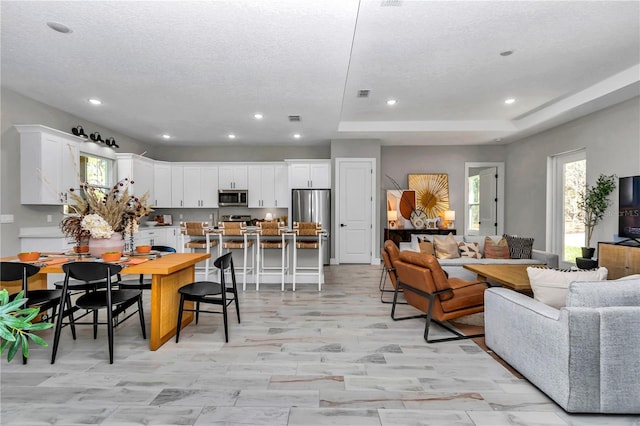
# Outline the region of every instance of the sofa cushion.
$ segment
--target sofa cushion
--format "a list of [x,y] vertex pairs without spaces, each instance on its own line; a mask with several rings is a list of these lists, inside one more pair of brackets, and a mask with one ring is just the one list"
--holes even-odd
[[534,238],[527,238],[508,235],[504,234],[503,236],[506,240],[509,248],[510,258],[515,259],[531,259],[532,253]]
[[460,256],[458,245],[452,233],[450,233],[446,236],[434,236],[434,243],[436,255],[437,259],[448,259],[459,258]]
[[506,239],[502,238],[497,242],[487,236],[485,238],[484,253],[484,257],[491,259],[510,259],[509,247]]
[[590,282],[575,282],[570,284],[568,291],[566,302],[566,307],[591,307],[596,308],[618,306],[640,306],[640,275],[633,275],[615,280]]
[[430,241],[420,241],[419,243],[420,253],[435,256],[435,251],[433,243]]
[[478,259],[482,258],[482,254],[481,254],[479,245],[475,242],[463,242],[458,243],[459,250],[460,254],[460,257],[467,258],[474,258]]
[[527,271],[531,287],[533,291],[535,299],[543,303],[556,308],[560,308],[565,306],[567,302],[567,293],[570,283],[577,281],[601,281],[607,279],[608,270],[604,267],[592,270],[583,270],[575,271],[559,270],[548,268],[527,267]]

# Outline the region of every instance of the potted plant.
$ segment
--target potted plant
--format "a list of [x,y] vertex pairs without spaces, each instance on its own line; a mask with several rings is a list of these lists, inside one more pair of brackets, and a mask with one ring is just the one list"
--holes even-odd
[[591,259],[596,249],[591,246],[591,240],[594,228],[603,218],[607,209],[611,204],[611,200],[607,197],[615,190],[616,186],[615,179],[617,175],[605,175],[601,174],[593,186],[586,185],[585,190],[579,194],[578,207],[581,211],[581,216],[585,225],[586,235],[586,247],[582,247],[582,258]]
[[22,354],[27,359],[29,355],[29,339],[41,346],[48,346],[45,340],[31,332],[47,329],[53,326],[53,323],[45,322],[41,322],[34,324],[30,323],[38,314],[40,310],[38,307],[26,308],[21,307],[28,301],[23,296],[23,291],[19,292],[11,302],[7,290],[3,288],[0,292],[0,354],[3,354],[8,347],[7,360],[9,363],[21,348]]

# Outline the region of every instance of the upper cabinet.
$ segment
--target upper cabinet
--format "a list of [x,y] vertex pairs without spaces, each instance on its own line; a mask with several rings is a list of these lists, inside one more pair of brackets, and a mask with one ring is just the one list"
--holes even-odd
[[179,164],[171,164],[171,203],[172,207],[184,207],[184,176],[183,172],[184,166],[178,163]]
[[172,207],[172,167],[170,162],[162,162],[156,161],[154,164],[154,195],[153,206],[163,208]]
[[249,179],[248,186],[248,207],[281,208],[285,208],[289,206],[287,165],[285,164],[257,164],[249,167],[248,175]]
[[211,208],[218,208],[218,183],[219,169],[215,166],[190,164],[183,167],[183,179],[184,185],[183,187],[184,207],[200,208],[204,207]]
[[308,161],[295,161],[289,160],[289,184],[290,188],[295,189],[311,188],[318,189],[324,189],[331,188],[331,171],[330,160]]
[[78,187],[79,183],[78,172],[80,139],[72,135],[40,125],[15,125],[20,135],[20,188],[22,204],[62,205],[67,203],[69,189]]
[[247,165],[225,164],[227,165],[220,165],[218,171],[219,177],[218,181],[219,189],[233,189],[248,190],[248,169]]
[[134,183],[129,186],[129,192],[133,195],[140,197],[147,193],[149,194],[148,199],[149,203],[153,204],[155,199],[154,190],[154,161],[145,157],[134,154],[117,154],[117,180],[119,181],[127,178]]

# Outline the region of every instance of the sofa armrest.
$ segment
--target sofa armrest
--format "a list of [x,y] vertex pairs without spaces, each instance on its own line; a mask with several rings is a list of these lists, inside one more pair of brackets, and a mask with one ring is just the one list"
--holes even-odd
[[544,263],[551,268],[558,268],[559,264],[559,256],[553,253],[540,250],[532,249],[532,258],[541,262]]

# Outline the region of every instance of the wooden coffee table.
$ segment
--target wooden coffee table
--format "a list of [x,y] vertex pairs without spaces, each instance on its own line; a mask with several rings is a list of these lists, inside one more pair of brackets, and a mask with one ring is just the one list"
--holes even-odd
[[533,294],[531,289],[526,267],[535,266],[542,266],[545,264],[519,264],[515,265],[507,264],[480,264],[476,265],[463,265],[464,268],[476,273],[479,281],[486,281],[490,280],[498,283],[503,286],[524,294],[531,295]]

